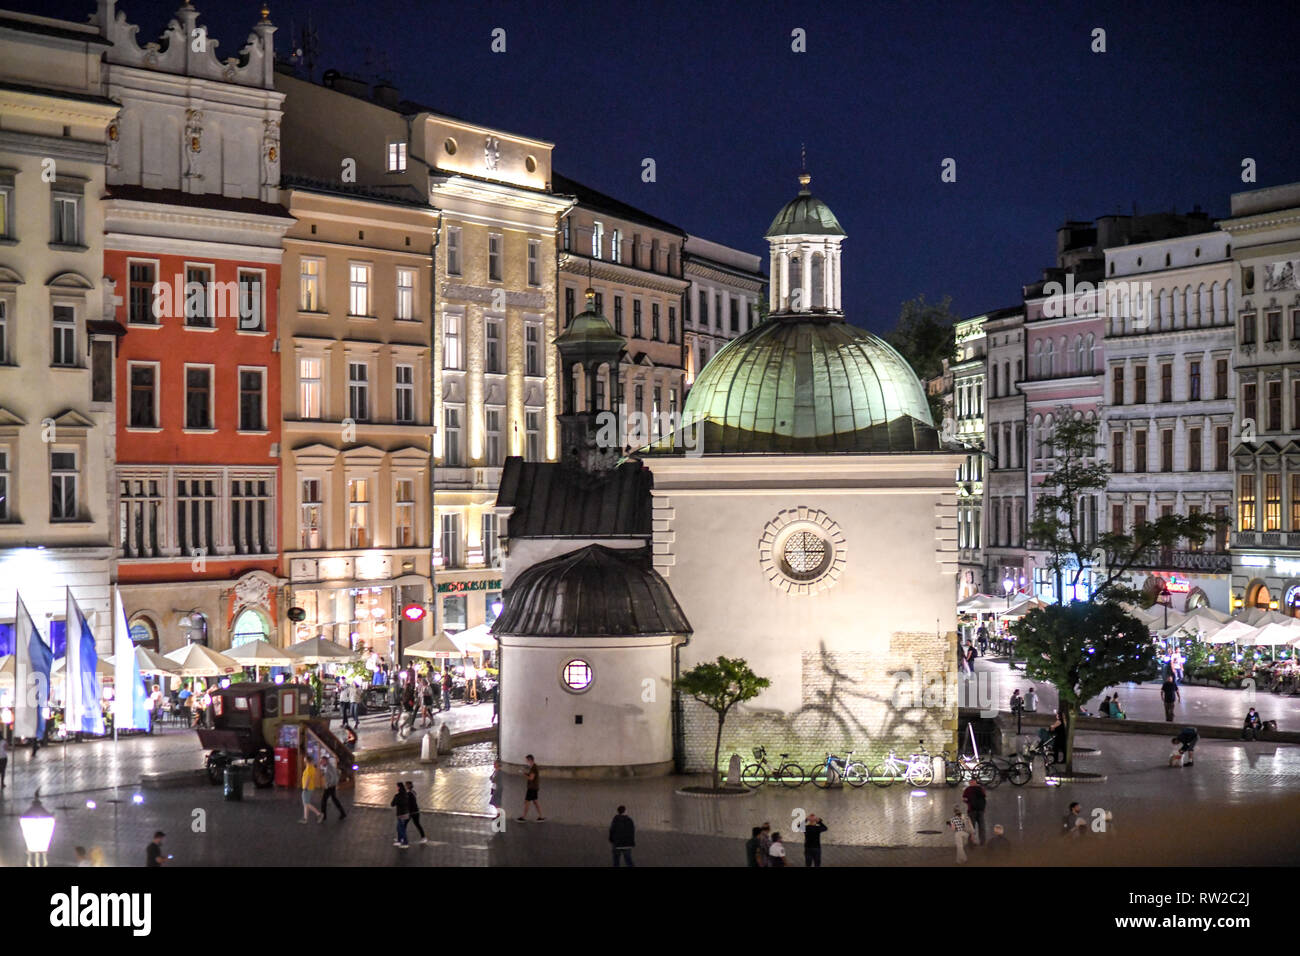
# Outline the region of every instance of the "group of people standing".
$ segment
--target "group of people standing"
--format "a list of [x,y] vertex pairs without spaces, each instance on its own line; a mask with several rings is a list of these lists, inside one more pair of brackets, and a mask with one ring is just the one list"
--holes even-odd
[[[780,832],[773,832],[770,823],[766,822],[759,826],[753,826],[751,837],[745,844],[747,867],[783,867],[788,865],[785,843]],[[815,814],[810,813],[805,818],[803,827],[804,843],[804,867],[822,867],[821,835],[829,829],[825,822]]]

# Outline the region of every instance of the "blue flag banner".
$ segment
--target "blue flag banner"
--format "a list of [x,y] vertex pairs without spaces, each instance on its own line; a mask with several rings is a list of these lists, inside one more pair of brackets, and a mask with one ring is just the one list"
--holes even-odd
[[16,737],[44,737],[53,654],[41,637],[20,595],[16,599],[15,644],[15,712],[14,733]]
[[67,641],[67,626],[65,621],[51,620],[49,624],[49,646],[55,660],[65,657]]
[[150,730],[148,702],[148,698],[143,677],[140,673],[120,590],[115,589],[113,611],[115,686],[114,717],[115,727],[121,729]]
[[101,688],[97,669],[98,657],[95,638],[89,623],[69,588],[67,594],[66,631],[68,637],[65,673],[65,712],[66,724],[69,729],[80,732],[101,735],[105,732],[101,702]]

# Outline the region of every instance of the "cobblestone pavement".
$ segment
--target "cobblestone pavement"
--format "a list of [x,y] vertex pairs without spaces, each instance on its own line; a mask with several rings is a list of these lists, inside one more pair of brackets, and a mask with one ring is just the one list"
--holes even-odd
[[[1175,705],[1175,723],[1240,727],[1249,706],[1255,706],[1263,720],[1277,720],[1279,730],[1300,730],[1300,696],[1284,696],[1260,690],[1254,692],[1184,684],[1180,687],[1181,701]],[[1012,671],[1004,660],[978,658],[975,665],[976,679],[981,696],[987,692],[998,710],[1008,712],[1011,692],[1018,687],[1023,695],[1032,684],[1040,697],[1039,712],[1051,712],[1060,703],[1055,689],[1046,684],[1029,680],[1021,669]],[[1159,683],[1147,682],[1142,684],[1127,683],[1109,689],[1084,705],[1089,712],[1097,715],[1102,697],[1118,692],[1128,720],[1165,721]]]
[[[142,774],[203,768],[205,754],[193,730],[168,727],[153,735],[126,736],[116,741],[109,739],[66,744],[54,743],[42,748],[33,760],[30,748],[12,747],[6,782],[29,796],[38,786],[44,795],[75,793],[138,785]],[[437,717],[447,722],[453,733],[490,726],[492,709],[490,704],[468,705],[455,704],[450,712]],[[398,738],[390,731],[387,713],[364,716],[359,734],[359,752],[398,743]],[[418,722],[407,743],[417,743],[423,729]],[[340,722],[334,717],[330,728],[342,737]]]

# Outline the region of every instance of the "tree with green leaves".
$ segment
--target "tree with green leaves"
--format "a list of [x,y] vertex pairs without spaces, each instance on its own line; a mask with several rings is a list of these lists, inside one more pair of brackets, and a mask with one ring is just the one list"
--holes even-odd
[[[900,313],[894,329],[884,337],[908,362],[923,383],[944,373],[944,361],[953,359],[955,347],[954,325],[959,318],[950,311],[951,297],[945,297],[939,304],[927,303],[924,294],[902,303]],[[932,416],[936,424],[941,424],[944,416],[942,395],[933,395],[929,397]]]
[[1080,706],[1110,687],[1148,675],[1154,662],[1155,653],[1147,626],[1117,604],[1074,601],[1067,605],[1050,605],[1032,610],[1010,628],[1016,637],[1018,650],[1025,655],[1025,671],[1028,679],[1048,682],[1056,688],[1066,719],[1066,773],[1072,772],[1074,729]]
[[679,676],[674,683],[674,689],[691,697],[713,710],[718,718],[713,765],[713,789],[719,789],[719,760],[723,727],[728,713],[734,705],[753,699],[771,684],[769,679],[757,676],[743,659],[720,656],[716,661],[704,662]]

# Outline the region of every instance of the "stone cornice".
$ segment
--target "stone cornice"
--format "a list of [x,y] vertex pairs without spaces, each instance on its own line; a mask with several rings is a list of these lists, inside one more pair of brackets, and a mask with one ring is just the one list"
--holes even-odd
[[440,297],[488,304],[492,304],[498,292],[503,292],[506,305],[534,309],[546,309],[547,299],[543,292],[524,292],[496,287],[484,287],[444,282],[441,286]]
[[587,278],[589,265],[592,278],[660,291],[675,295],[681,295],[687,287],[686,280],[651,272],[619,263],[594,259],[569,252],[561,252],[559,263],[560,274],[583,280]]
[[[0,130],[0,151],[16,152],[22,154],[103,165],[106,161],[107,151],[104,143],[79,140],[6,130]],[[7,111],[7,105],[0,98],[0,111]],[[105,124],[113,117],[110,113],[105,120]]]

